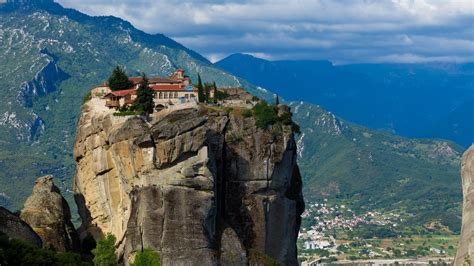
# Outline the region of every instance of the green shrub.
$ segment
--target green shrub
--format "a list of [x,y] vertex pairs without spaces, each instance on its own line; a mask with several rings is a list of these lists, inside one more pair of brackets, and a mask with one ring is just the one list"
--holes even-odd
[[140,251],[136,253],[135,259],[131,266],[160,266],[161,264],[160,258],[159,254],[155,251],[151,249],[147,248],[146,248],[142,251]]
[[92,250],[94,257],[93,261],[95,266],[112,266],[117,265],[116,261],[115,248],[115,243],[116,239],[114,235],[110,234],[107,234],[104,238],[98,241],[97,244],[96,248]]
[[275,107],[273,106],[268,105],[268,103],[264,101],[260,101],[260,102],[256,104],[253,108],[253,113],[256,120],[256,125],[258,128],[265,129],[269,126],[274,124],[278,121],[278,117],[277,112]]
[[140,111],[118,111],[120,112],[115,112],[114,111],[113,116],[126,116],[139,115],[140,113]]
[[242,112],[242,116],[245,118],[252,117],[253,115],[253,114],[252,110],[248,109],[247,109]]

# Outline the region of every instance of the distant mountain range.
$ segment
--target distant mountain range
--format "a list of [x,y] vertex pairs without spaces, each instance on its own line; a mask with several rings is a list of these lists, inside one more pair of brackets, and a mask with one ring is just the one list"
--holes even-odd
[[450,139],[466,147],[474,141],[474,63],[464,64],[435,63],[423,64],[363,64],[335,66],[330,61],[269,61],[243,54],[234,54],[216,63],[219,67],[247,80],[252,83],[273,91],[288,100],[304,101],[317,104],[348,120],[376,129],[381,129],[408,137]]
[[[216,81],[218,86],[244,87],[251,93],[269,101],[274,101],[273,92],[263,88],[271,89],[288,100],[302,131],[298,137],[299,162],[305,183],[305,196],[308,201],[323,198],[343,198],[365,208],[403,209],[416,214],[414,221],[418,226],[435,219],[458,224],[460,215],[461,192],[459,172],[459,158],[463,148],[451,142],[442,141],[410,139],[356,125],[308,101],[326,106],[325,101],[348,105],[344,109],[347,114],[354,113],[368,116],[358,122],[374,120],[381,125],[373,127],[395,129],[384,122],[393,104],[376,100],[377,112],[368,107],[374,98],[370,91],[378,87],[376,82],[366,91],[361,92],[354,88],[359,80],[371,79],[362,73],[333,66],[328,62],[309,62],[307,66],[291,70],[269,63],[275,76],[267,78],[268,85],[256,81],[260,88],[237,76],[241,75],[250,80],[267,75],[266,62],[260,70],[248,67],[248,73],[230,74],[246,68],[238,59],[234,69],[221,70],[229,59],[214,65],[197,53],[160,34],[150,35],[134,28],[130,23],[115,17],[91,17],[74,10],[64,8],[52,1],[12,0],[0,5],[0,95],[3,100],[0,104],[0,196],[0,205],[18,210],[29,193],[37,176],[52,174],[64,183],[57,182],[65,192],[69,189],[74,172],[72,153],[76,125],[84,95],[94,86],[106,80],[113,67],[120,63],[131,76],[143,71],[150,75],[168,75],[176,68],[183,68],[196,82],[198,73],[207,81]],[[307,93],[306,84],[317,84],[326,73],[340,85],[319,91],[316,95]],[[411,104],[417,107],[406,119],[412,121],[419,119],[419,124],[428,124],[419,113],[429,98],[426,93],[424,98],[409,97]],[[458,115],[465,115],[466,111],[460,110],[464,101],[458,103],[458,109],[446,114],[445,120],[467,125]],[[462,85],[470,80],[465,76],[457,78]],[[373,66],[372,73],[389,71]],[[389,82],[403,83],[404,78],[400,77]],[[464,92],[464,85],[450,90]],[[468,64],[462,71],[472,73]],[[435,70],[431,75],[436,77],[441,70]],[[368,97],[358,104],[362,94]],[[336,114],[347,116],[334,108]],[[447,107],[439,100],[444,112]],[[296,85],[305,78],[307,83]],[[289,101],[303,98],[304,102]],[[453,72],[460,73],[459,67]],[[308,65],[318,65],[314,69]],[[71,199],[71,193],[65,195]],[[352,74],[347,76],[345,70]]]

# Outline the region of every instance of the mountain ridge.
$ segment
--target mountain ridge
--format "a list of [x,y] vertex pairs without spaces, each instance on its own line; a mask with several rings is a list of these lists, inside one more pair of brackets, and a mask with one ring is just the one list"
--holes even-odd
[[468,103],[474,100],[474,63],[457,64],[453,63],[393,64],[367,64],[333,65],[330,61],[307,60],[283,60],[269,61],[248,55],[234,54],[215,63],[217,66],[260,86],[271,90],[288,100],[302,100],[320,105],[349,120],[374,129],[383,129],[406,137],[451,139],[467,148],[474,140],[474,107]]

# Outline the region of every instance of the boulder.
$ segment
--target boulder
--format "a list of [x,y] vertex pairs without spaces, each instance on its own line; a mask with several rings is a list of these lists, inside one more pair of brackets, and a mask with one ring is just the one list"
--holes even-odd
[[44,176],[37,179],[32,193],[27,199],[19,217],[23,220],[38,234],[42,241],[45,248],[53,248],[58,251],[77,251],[80,247],[79,239],[76,231],[71,221],[71,216],[69,207],[66,201],[62,196],[58,187],[54,185],[52,176]]
[[41,248],[42,243],[41,239],[29,225],[22,220],[16,215],[12,213],[6,209],[0,206],[0,232],[4,233],[7,236],[11,239],[17,239],[36,246]]

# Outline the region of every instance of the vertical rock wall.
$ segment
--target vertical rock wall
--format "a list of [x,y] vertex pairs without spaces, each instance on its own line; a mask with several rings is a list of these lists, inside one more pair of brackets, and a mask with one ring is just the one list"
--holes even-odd
[[277,125],[268,131],[255,128],[253,118],[245,118],[240,115],[205,108],[177,110],[151,124],[137,117],[133,118],[115,117],[106,111],[98,108],[93,101],[84,105],[78,127],[74,152],[76,162],[75,191],[83,223],[81,227],[82,238],[89,233],[98,238],[110,232],[117,237],[118,255],[125,264],[132,262],[135,253],[144,248],[151,248],[159,251],[164,265],[240,265],[249,263],[249,254],[256,250],[286,265],[296,265],[296,240],[304,207],[301,191],[301,179],[296,161],[296,146],[290,127]]
[[463,207],[462,222],[461,237],[455,259],[455,265],[462,265],[466,262],[469,262],[471,266],[474,261],[474,144],[463,154],[461,165],[462,186],[463,192]]

